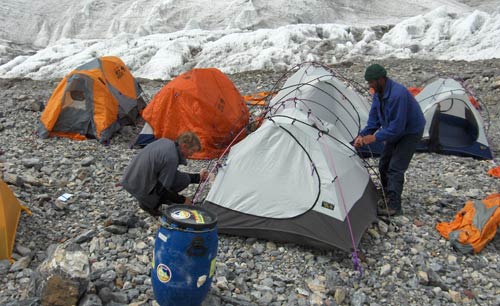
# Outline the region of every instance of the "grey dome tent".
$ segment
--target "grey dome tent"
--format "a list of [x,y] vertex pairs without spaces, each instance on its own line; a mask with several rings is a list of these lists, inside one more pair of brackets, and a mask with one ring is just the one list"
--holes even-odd
[[446,79],[440,78],[428,85],[415,97],[419,104],[424,114],[426,120],[426,124],[422,140],[418,147],[418,151],[429,151],[446,154],[451,154],[463,156],[469,156],[482,159],[492,159],[493,157],[486,135],[485,130],[484,123],[480,113],[471,103],[467,93],[460,83],[453,79],[449,78]]
[[[269,103],[271,115],[280,113],[284,108],[297,108],[303,112],[315,114],[322,121],[332,123],[337,133],[343,137],[349,143],[353,141],[361,129],[366,125],[371,107],[366,97],[360,94],[360,85],[348,80],[344,77],[327,67],[307,63],[300,66],[298,70],[289,78],[286,81],[282,88],[273,99]],[[379,143],[375,143],[358,149],[358,152],[365,156],[376,156],[380,155],[383,149],[383,144]]]
[[364,232],[376,218],[376,190],[362,161],[351,146],[336,129],[334,125],[320,119],[314,115],[305,113],[296,108],[287,108],[274,115],[267,118],[257,130],[232,147],[226,160],[219,170],[213,185],[202,206],[217,214],[219,232],[228,234],[291,242],[326,249],[338,248],[347,251],[358,245]]

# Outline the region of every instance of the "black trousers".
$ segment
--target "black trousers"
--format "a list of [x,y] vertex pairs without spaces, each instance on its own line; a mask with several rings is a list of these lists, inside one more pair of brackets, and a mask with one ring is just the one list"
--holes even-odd
[[174,181],[171,187],[167,189],[160,183],[157,184],[155,188],[155,192],[160,195],[160,200],[159,205],[163,204],[167,204],[176,203],[180,204],[184,203],[185,197],[177,194],[189,186],[193,182],[189,174],[177,171]]
[[404,136],[394,143],[386,143],[379,161],[379,171],[382,185],[387,195],[389,207],[395,209],[401,209],[401,196],[404,184],[404,175],[416,150],[417,145],[422,136],[422,132],[417,134],[409,134]]
[[177,193],[181,191],[188,187],[192,180],[189,174],[180,172],[177,172],[176,176],[172,185],[169,189],[165,188],[162,184],[158,182],[152,192],[153,192],[160,196],[159,200],[155,207],[151,207],[140,201],[139,202],[140,207],[145,211],[154,216],[160,216],[161,212],[157,209],[163,204],[169,205],[173,203],[177,203],[181,204],[184,203],[185,197]]

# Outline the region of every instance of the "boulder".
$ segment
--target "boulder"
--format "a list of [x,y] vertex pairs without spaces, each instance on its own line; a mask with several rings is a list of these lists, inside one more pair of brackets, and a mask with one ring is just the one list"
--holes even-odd
[[35,272],[35,276],[31,287],[35,296],[40,297],[41,303],[43,305],[65,306],[76,305],[85,292],[89,285],[90,267],[89,256],[80,246],[70,239],[65,243],[50,249],[48,257],[40,265]]

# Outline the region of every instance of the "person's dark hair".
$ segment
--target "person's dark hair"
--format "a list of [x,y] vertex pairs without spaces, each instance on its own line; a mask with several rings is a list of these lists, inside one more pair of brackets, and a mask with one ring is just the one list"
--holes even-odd
[[181,133],[176,140],[179,145],[184,144],[185,144],[187,148],[192,149],[199,149],[196,151],[200,151],[202,147],[201,148],[201,143],[199,137],[193,132],[189,131]]

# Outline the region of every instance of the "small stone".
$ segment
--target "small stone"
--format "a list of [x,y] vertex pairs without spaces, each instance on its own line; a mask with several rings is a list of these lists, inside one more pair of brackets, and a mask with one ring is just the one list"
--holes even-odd
[[35,168],[40,169],[42,166],[41,162],[39,158],[31,158],[27,159],[23,159],[22,162],[25,167],[30,168]]
[[420,284],[424,285],[428,285],[429,283],[429,279],[428,274],[424,271],[418,271],[417,274],[419,281]]
[[55,206],[57,210],[65,210],[67,208],[68,204],[68,202],[57,199],[56,200],[55,202],[54,200],[54,206]]
[[4,173],[3,176],[3,180],[8,184],[19,186],[21,186],[25,183],[24,182],[23,178],[15,174],[8,173]]
[[102,305],[102,301],[101,300],[97,295],[93,294],[86,294],[79,302],[78,306],[100,306]]
[[37,101],[31,101],[28,108],[29,110],[37,112],[42,111],[44,109],[44,105],[43,102]]
[[441,264],[437,263],[434,262],[429,265],[432,270],[432,271],[437,272],[442,271],[443,267]]
[[319,281],[318,279],[313,279],[315,280],[307,280],[306,282],[309,289],[313,292],[325,292],[325,288],[324,284]]
[[465,296],[472,300],[473,299],[475,298],[475,295],[473,291],[465,289],[463,292]]
[[309,291],[308,291],[304,289],[299,287],[300,288],[296,288],[297,293],[304,296],[308,296],[310,295]]
[[15,262],[10,268],[10,272],[13,272],[20,271],[27,268],[31,262],[31,256],[25,256],[27,257],[23,257],[16,261]]
[[414,219],[414,220],[413,224],[417,227],[422,227],[425,223],[422,221],[418,219]]
[[89,241],[96,235],[96,231],[94,230],[89,230],[81,234],[77,237],[75,238],[75,242],[78,243],[83,243]]
[[128,229],[126,226],[115,225],[111,225],[107,227],[106,226],[105,230],[111,233],[120,235],[123,234],[127,233]]
[[389,229],[389,227],[385,222],[381,221],[378,222],[378,227],[380,231],[380,232],[385,233],[387,233]]
[[144,243],[146,242],[140,241],[136,244],[136,248],[140,250],[142,250],[148,247],[148,244]]
[[450,298],[453,302],[458,303],[462,301],[460,293],[456,291],[450,290],[449,289],[448,293],[450,296]]
[[273,298],[273,294],[272,291],[265,291],[262,295],[260,299],[258,301],[260,306],[261,305],[268,305],[272,302]]
[[270,251],[275,250],[277,249],[276,244],[273,242],[270,241],[266,242],[266,249]]
[[16,248],[16,252],[17,252],[23,256],[28,256],[32,251],[28,248],[21,245],[16,245],[15,250]]
[[309,300],[310,300],[311,305],[321,305],[323,304],[324,296],[321,294],[313,293],[310,298]]
[[226,278],[227,277],[221,276],[216,278],[216,287],[223,290],[229,290],[228,282]]
[[337,304],[340,305],[343,303],[346,297],[346,293],[345,289],[341,288],[337,288],[335,291],[334,296],[334,298]]
[[491,86],[491,89],[499,89],[500,87],[500,80],[496,80],[498,81],[493,82]]
[[94,158],[92,157],[87,157],[83,159],[80,163],[81,166],[86,167],[90,166],[94,161]]
[[115,271],[113,270],[109,270],[102,274],[101,273],[100,279],[104,281],[106,283],[111,283],[115,280],[117,276]]
[[11,266],[9,260],[0,260],[0,275],[2,275],[6,274],[9,270]]
[[371,229],[368,229],[368,233],[375,239],[379,239],[380,238],[380,234],[373,228],[369,228]]
[[385,264],[385,265],[381,267],[380,274],[382,276],[388,275],[391,271],[392,268],[390,264]]
[[360,291],[356,291],[353,296],[352,298],[351,305],[356,306],[363,306],[365,303],[367,298],[366,294]]

